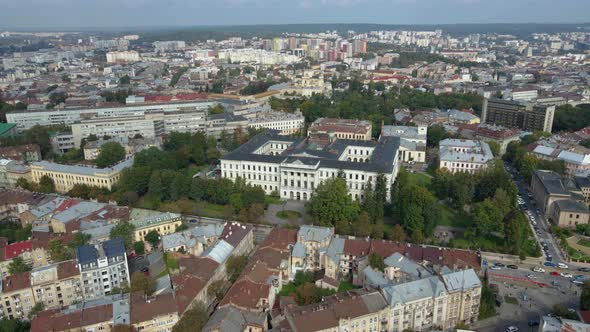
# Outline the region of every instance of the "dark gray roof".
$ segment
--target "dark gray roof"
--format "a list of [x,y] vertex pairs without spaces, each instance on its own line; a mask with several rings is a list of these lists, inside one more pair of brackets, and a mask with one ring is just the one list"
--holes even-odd
[[560,200],[555,202],[555,203],[559,208],[560,211],[565,212],[563,211],[571,212],[584,213],[588,213],[589,211],[587,206],[583,203],[574,200],[568,199],[564,200]]
[[[315,165],[319,162],[319,167],[389,173],[393,170],[396,156],[400,143],[400,139],[396,137],[383,137],[378,141],[337,140],[320,150],[310,149],[307,139],[298,137],[282,136],[278,136],[278,131],[273,130],[269,130],[257,135],[247,142],[235,150],[226,155],[221,159],[228,160],[243,160],[257,162],[278,163],[292,163],[298,161],[307,165]],[[368,163],[337,160],[348,146],[375,147]],[[284,151],[279,155],[261,155],[252,153],[269,141],[277,141],[290,144],[289,148]]]
[[98,256],[97,251],[95,247],[91,245],[85,245],[78,247],[76,250],[78,260],[80,264],[84,264],[88,263],[95,262]]
[[590,187],[590,179],[589,179],[586,177],[575,177],[574,179],[576,186],[580,189],[587,187]]
[[[125,251],[124,240],[121,238],[117,238],[110,240],[106,241],[101,245],[104,250],[104,255],[108,258],[123,255],[125,255]],[[99,257],[99,253],[97,249],[92,245],[84,245],[77,248],[76,251],[77,257],[80,264],[95,262]]]
[[122,255],[126,254],[125,253],[125,247],[123,238],[116,238],[104,242],[103,245],[104,250],[107,257],[112,257]]
[[560,176],[556,173],[552,171],[544,170],[535,170],[534,173],[536,177],[540,180],[545,189],[548,194],[557,195],[564,195],[569,196],[569,192],[565,188]]

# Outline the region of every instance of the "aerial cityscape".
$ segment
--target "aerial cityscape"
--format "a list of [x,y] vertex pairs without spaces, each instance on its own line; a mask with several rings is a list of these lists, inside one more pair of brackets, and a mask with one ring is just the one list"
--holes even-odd
[[42,0],[0,3],[0,187],[0,332],[240,332],[372,332],[481,331],[590,332],[590,22],[590,3],[581,0],[547,1],[456,1],[306,0],[281,4],[268,0],[176,1],[125,1],[83,2]]

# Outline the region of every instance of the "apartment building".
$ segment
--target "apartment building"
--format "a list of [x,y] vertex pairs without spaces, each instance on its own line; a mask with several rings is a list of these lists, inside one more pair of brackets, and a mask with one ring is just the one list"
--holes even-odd
[[182,216],[179,214],[166,212],[164,213],[158,213],[145,216],[140,216],[137,218],[132,217],[130,222],[134,227],[134,237],[135,241],[145,241],[145,236],[152,231],[156,231],[161,236],[173,233],[177,230],[175,229],[182,224]]
[[134,117],[119,117],[107,119],[96,119],[85,120],[71,125],[74,147],[80,148],[82,139],[86,138],[91,135],[99,137],[108,136],[118,138],[128,138],[137,135],[147,138],[152,139],[164,133],[164,125],[162,121],[158,121],[144,116],[136,116]]
[[111,292],[115,287],[119,288],[130,284],[130,279],[124,242],[122,238],[116,238],[95,246],[91,245],[85,245],[77,248],[76,253],[79,264],[79,268],[81,276],[83,292],[85,299],[94,299],[103,297]]
[[404,162],[410,162],[410,161],[422,163],[426,161],[427,126],[414,127],[408,126],[382,126],[381,136],[390,137],[396,137],[400,138],[399,159]]
[[166,293],[146,298],[141,292],[131,293],[130,314],[131,324],[136,331],[149,332],[155,332],[172,331],[173,326],[177,323],[180,317],[173,293]]
[[262,128],[277,130],[280,135],[288,135],[295,134],[303,130],[305,119],[301,112],[292,113],[278,112],[257,113],[256,116],[248,119],[248,127],[256,129],[264,129]]
[[37,304],[42,303],[45,309],[53,309],[63,307],[82,300],[82,291],[81,287],[80,274],[76,265],[77,261],[65,261],[59,263],[48,265],[42,267],[36,268],[31,271],[10,276],[4,279],[2,283],[2,291],[1,295],[3,304],[0,306],[3,317],[11,319],[26,319],[32,308]]
[[9,159],[17,161],[30,162],[41,161],[42,157],[39,145],[35,144],[24,144],[26,145],[10,146],[4,147],[0,147],[0,159]]
[[555,110],[555,105],[550,106],[536,105],[532,103],[525,103],[517,101],[489,98],[491,99],[484,99],[482,110],[482,118],[484,123],[503,126],[509,128],[518,128],[525,131],[538,131],[551,132]]
[[[221,158],[222,177],[232,180],[243,178],[248,184],[261,186],[267,194],[277,191],[283,199],[309,200],[318,184],[343,172],[351,197],[356,200],[363,199],[365,185],[370,182],[374,185],[378,175],[384,174],[388,189],[396,179],[399,168],[398,158],[399,138],[382,137],[379,141],[350,140],[316,141],[311,138],[281,136],[275,131],[268,131],[254,137],[249,141]],[[388,190],[387,200],[391,199]]]
[[518,141],[522,132],[516,128],[505,128],[501,126],[492,125],[488,124],[482,124],[477,127],[474,134],[474,137],[485,142],[495,141],[500,147],[500,155],[504,154],[509,143],[514,141]]
[[70,165],[65,165],[47,161],[43,161],[31,163],[31,177],[32,181],[38,183],[43,176],[47,176],[53,180],[57,192],[61,193],[65,193],[72,189],[75,184],[84,184],[90,186],[94,186],[103,187],[111,190],[118,181],[122,171],[126,168],[131,167],[133,163],[133,158],[129,158],[109,168],[97,168],[88,166]]
[[108,52],[106,53],[107,63],[117,63],[136,62],[140,61],[140,56],[138,52],[136,51],[117,51],[119,52],[113,51],[115,52]]
[[[334,228],[322,227],[316,226],[304,225],[300,227],[297,236],[297,243],[294,245],[292,255],[292,272],[293,276],[299,270],[316,270],[320,268],[320,250],[328,247],[334,233]],[[300,261],[297,260],[298,257]]]
[[29,181],[31,180],[31,172],[30,168],[23,164],[9,159],[0,159],[0,188],[15,188],[17,182],[21,177]]
[[452,173],[463,172],[470,173],[474,173],[488,167],[489,162],[493,160],[494,157],[488,144],[482,141],[457,139],[444,139],[439,144],[439,168],[447,170]]

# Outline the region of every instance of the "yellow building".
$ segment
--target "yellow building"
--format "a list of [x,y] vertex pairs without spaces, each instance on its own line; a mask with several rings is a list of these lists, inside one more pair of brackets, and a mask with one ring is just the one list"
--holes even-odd
[[177,227],[182,224],[182,218],[180,214],[166,212],[164,213],[150,214],[144,213],[144,210],[135,209],[132,211],[130,223],[135,227],[134,236],[135,241],[144,241],[147,234],[151,231],[156,231],[160,236],[170,234],[175,232]]
[[72,189],[75,184],[84,184],[90,186],[104,187],[110,190],[117,182],[123,169],[132,166],[133,159],[129,158],[110,168],[96,168],[87,166],[69,165],[64,165],[46,161],[32,163],[31,168],[31,175],[32,181],[38,183],[43,176],[47,176],[53,180],[57,192],[61,193],[65,193]]

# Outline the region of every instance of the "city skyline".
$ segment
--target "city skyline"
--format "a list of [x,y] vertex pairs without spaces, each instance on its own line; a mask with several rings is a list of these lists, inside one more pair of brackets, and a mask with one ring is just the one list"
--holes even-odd
[[492,2],[479,0],[431,0],[425,1],[403,0],[307,0],[294,1],[286,4],[275,0],[225,0],[214,2],[175,0],[168,2],[165,6],[154,0],[103,1],[95,3],[67,0],[29,0],[25,1],[5,0],[1,2],[3,8],[0,18],[4,28],[117,27],[232,25],[332,23],[423,24],[500,23],[537,23],[584,22],[588,20],[586,13],[590,11],[590,2],[581,0],[568,0],[560,2],[558,8],[553,1],[545,0],[536,1],[524,0],[507,1],[501,0]]

